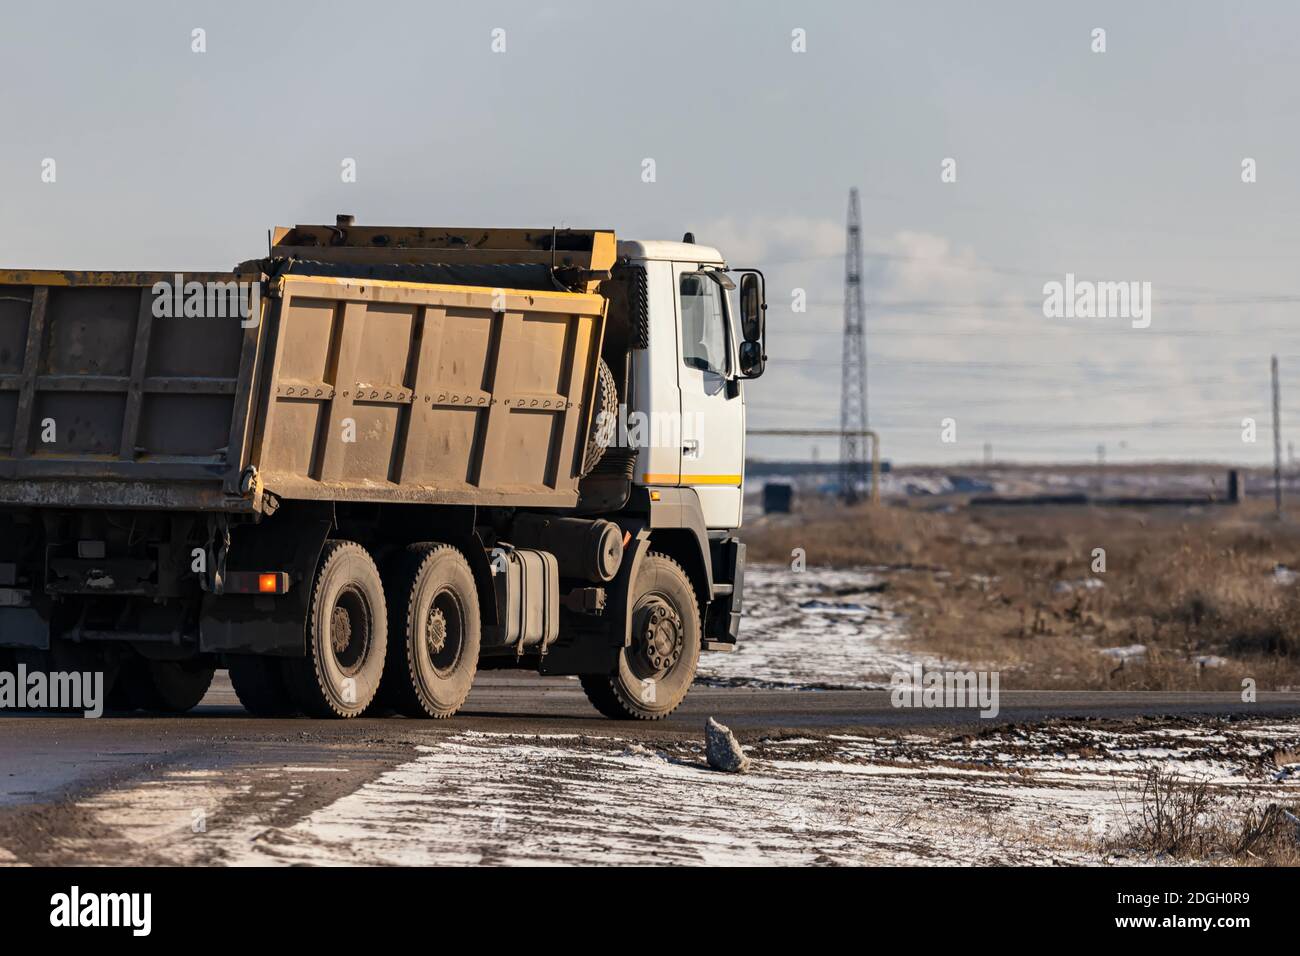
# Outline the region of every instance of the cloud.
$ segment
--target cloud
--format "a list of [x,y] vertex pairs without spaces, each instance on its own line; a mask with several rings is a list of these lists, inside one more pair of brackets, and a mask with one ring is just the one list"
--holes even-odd
[[[887,235],[864,235],[869,415],[894,460],[950,461],[979,459],[984,440],[1011,457],[1078,460],[1106,443],[1113,457],[1257,460],[1261,449],[1240,442],[1240,418],[1252,414],[1267,415],[1254,380],[1267,367],[1225,361],[1207,377],[1205,368],[1222,349],[1250,339],[1225,335],[1225,312],[1198,295],[1154,281],[1155,315],[1151,330],[1133,329],[1126,319],[1049,320],[1042,313],[1042,283],[1057,276],[985,260],[976,249],[930,231],[903,230]],[[834,426],[838,419],[844,271],[844,225],[827,219],[758,216],[707,223],[700,239],[722,249],[729,262],[766,268],[769,280],[770,376],[750,388],[755,426]],[[1078,268],[1076,274],[1098,280],[1147,280],[1140,262],[1113,274]],[[938,422],[947,416],[959,420],[959,444],[941,445]],[[809,312],[791,313],[789,289],[806,289]],[[806,456],[808,443],[795,440],[785,444],[784,453]],[[769,457],[783,451],[767,442],[759,452]],[[1270,321],[1282,322],[1277,305]]]
[[696,233],[698,241],[721,249],[729,263],[737,265],[747,264],[762,268],[761,263],[807,257],[843,256],[845,225],[828,219],[796,216],[774,217],[753,216],[744,218],[726,217],[705,222]]

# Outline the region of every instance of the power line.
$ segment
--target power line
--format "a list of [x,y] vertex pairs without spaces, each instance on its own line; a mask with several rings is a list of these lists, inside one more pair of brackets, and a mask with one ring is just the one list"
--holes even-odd
[[[1177,368],[1186,368],[1194,364],[1208,364],[1220,366],[1226,361],[1222,356],[1206,356],[1193,359],[1179,356],[1134,359],[1121,362],[1108,361],[1104,366],[1079,360],[1067,361],[1023,361],[1019,362],[957,359],[873,359],[870,364],[873,369],[940,369],[949,371],[979,373],[984,372],[1055,368],[1073,368],[1091,375],[1123,375],[1128,367],[1147,369],[1166,363]],[[773,366],[840,366],[841,360],[799,357],[776,359]],[[1253,360],[1251,356],[1244,356],[1238,359],[1227,360],[1245,363]]]
[[[984,264],[979,265],[956,262],[949,258],[878,252],[863,252],[864,258],[885,261],[923,263],[943,269],[989,275],[1005,275],[1042,280],[1059,279],[1063,272],[1056,270],[1033,270]],[[1218,296],[1237,296],[1242,303],[1267,302],[1300,302],[1300,293],[1254,293],[1237,290],[1222,290],[1201,286],[1153,282],[1153,287],[1207,293]],[[767,259],[764,263],[765,269],[777,266],[830,261],[838,258],[837,254],[828,254],[781,259]]]

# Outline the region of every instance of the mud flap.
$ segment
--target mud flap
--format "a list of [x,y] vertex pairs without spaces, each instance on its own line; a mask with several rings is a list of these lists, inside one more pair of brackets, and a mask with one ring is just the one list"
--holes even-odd
[[625,544],[623,562],[610,588],[606,608],[599,629],[581,629],[574,626],[564,627],[560,638],[541,661],[539,673],[549,675],[609,674],[616,665],[619,652],[630,641],[632,606],[631,598],[632,586],[643,559],[650,551],[650,529],[643,521],[621,520],[619,524],[630,539]]
[[705,626],[705,650],[732,650],[738,639],[743,602],[744,573],[746,562],[746,545],[737,537],[728,537],[712,543],[715,586],[715,600],[708,605]]
[[289,571],[292,584],[288,593],[282,596],[256,595],[204,594],[200,622],[200,650],[205,653],[262,654],[280,656],[305,656],[307,649],[305,625],[317,563],[334,523],[332,508],[312,507],[299,510],[284,508],[261,524],[236,528],[228,561],[229,571]]

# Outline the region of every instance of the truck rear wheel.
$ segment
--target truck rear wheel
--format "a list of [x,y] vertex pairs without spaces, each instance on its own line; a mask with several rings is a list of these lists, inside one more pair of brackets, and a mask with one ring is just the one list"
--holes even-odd
[[387,613],[381,577],[369,553],[356,542],[336,540],[327,542],[316,573],[308,616],[308,655],[303,658],[286,658],[283,662],[285,681],[293,699],[308,716],[350,718],[360,715],[373,700],[381,681],[387,644]]
[[621,649],[614,673],[607,675],[582,675],[581,683],[592,705],[605,716],[617,719],[659,720],[673,712],[687,694],[695,675],[701,646],[701,627],[695,592],[683,568],[665,554],[649,553],[638,568],[633,596],[631,645]]
[[407,549],[397,560],[387,580],[390,612],[390,634],[382,695],[386,703],[405,716],[443,718],[453,716],[465,702],[476,675],[481,639],[481,620],[477,589],[467,560],[455,547],[443,544],[416,544]]
[[110,699],[114,707],[124,709],[138,709],[169,714],[183,714],[197,706],[206,694],[214,677],[215,667],[200,660],[180,661],[158,661],[137,657],[123,665]]
[[286,717],[296,714],[296,707],[286,686],[280,658],[253,655],[230,655],[227,660],[230,678],[235,693],[241,704],[252,715],[258,717]]

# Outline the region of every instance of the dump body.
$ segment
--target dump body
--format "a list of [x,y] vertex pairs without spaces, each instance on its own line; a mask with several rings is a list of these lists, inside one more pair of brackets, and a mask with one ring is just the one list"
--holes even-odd
[[[597,294],[505,289],[304,275],[44,272],[0,271],[0,505],[255,511],[266,508],[267,492],[280,498],[566,507],[574,504],[603,331],[605,301]],[[185,289],[229,288],[251,282],[238,300],[249,315],[223,305],[185,315]]]
[[[174,283],[174,274],[0,271],[0,503],[173,508],[246,506],[240,501],[228,501],[222,485],[233,470],[237,476],[248,435],[257,330],[235,318],[155,318],[153,290],[157,283]],[[225,285],[237,281],[233,273],[187,274],[187,281]]]
[[286,498],[551,506],[574,506],[602,330],[604,300],[598,295],[288,275],[277,280],[269,366],[262,379],[253,463],[265,490]]

